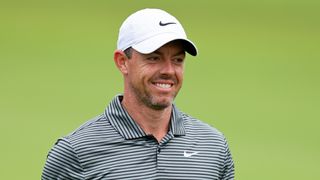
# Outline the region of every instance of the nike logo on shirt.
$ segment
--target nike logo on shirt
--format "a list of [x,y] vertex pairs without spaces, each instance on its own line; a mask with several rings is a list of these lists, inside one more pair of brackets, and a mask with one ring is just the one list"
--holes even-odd
[[198,152],[194,151],[195,152],[189,151],[184,151],[184,157],[190,157],[194,155],[198,154]]

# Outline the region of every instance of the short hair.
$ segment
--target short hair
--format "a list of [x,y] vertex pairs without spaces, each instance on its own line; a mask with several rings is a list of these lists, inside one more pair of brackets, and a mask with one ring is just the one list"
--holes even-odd
[[132,54],[132,47],[130,47],[128,48],[123,51],[129,60],[130,58],[131,60]]

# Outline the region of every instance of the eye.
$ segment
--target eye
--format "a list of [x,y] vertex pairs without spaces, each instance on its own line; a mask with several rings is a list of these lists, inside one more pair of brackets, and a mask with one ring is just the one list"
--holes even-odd
[[157,61],[161,58],[158,56],[151,56],[146,58],[148,59],[146,60],[153,61]]
[[178,57],[177,57],[173,59],[173,62],[177,64],[183,64],[184,62],[184,58]]

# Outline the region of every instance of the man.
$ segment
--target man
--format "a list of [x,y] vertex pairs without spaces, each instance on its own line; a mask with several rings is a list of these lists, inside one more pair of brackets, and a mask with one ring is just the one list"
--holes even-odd
[[178,110],[173,102],[182,85],[184,67],[185,51],[194,56],[197,54],[196,46],[187,38],[183,28],[176,18],[164,11],[157,9],[143,9],[129,16],[122,24],[119,33],[117,49],[114,53],[114,60],[124,79],[124,92],[113,99],[103,114],[91,120],[69,135],[58,140],[48,156],[41,179],[215,179],[219,180],[234,179],[234,166],[227,143],[223,135],[216,129]]

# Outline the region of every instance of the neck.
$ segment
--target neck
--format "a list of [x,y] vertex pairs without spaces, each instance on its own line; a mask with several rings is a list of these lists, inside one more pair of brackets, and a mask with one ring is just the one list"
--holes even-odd
[[129,100],[133,98],[126,98],[124,95],[122,102],[122,104],[127,111],[134,120],[144,131],[147,134],[153,135],[157,140],[159,142],[160,142],[162,138],[166,135],[169,129],[169,126],[172,109],[172,105],[164,109],[160,110],[155,110],[145,105],[134,100]]

